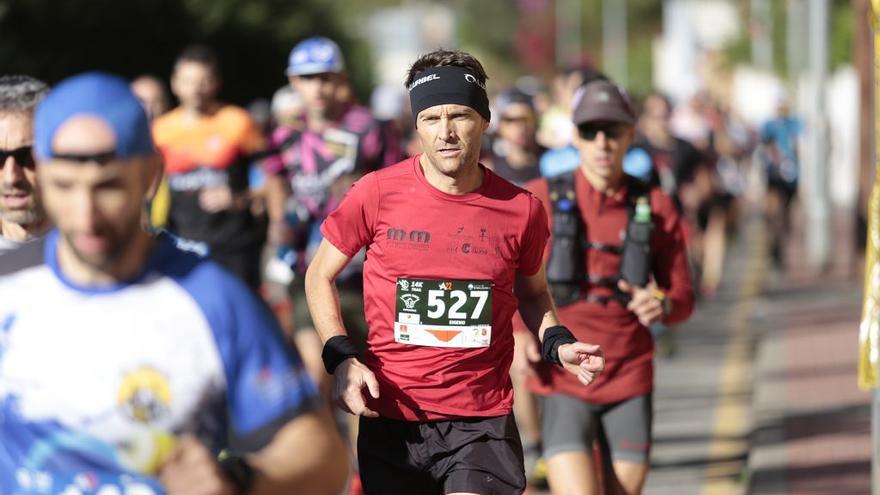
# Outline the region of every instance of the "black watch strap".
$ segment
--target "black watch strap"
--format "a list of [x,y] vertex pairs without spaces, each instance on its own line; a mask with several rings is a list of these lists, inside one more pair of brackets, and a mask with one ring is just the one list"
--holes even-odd
[[254,470],[245,457],[232,454],[223,456],[218,460],[220,467],[228,479],[236,486],[238,495],[246,495],[249,493],[254,481]]

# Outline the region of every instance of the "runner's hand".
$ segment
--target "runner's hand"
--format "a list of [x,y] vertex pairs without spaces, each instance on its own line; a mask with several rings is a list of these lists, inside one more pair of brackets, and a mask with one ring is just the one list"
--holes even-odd
[[294,244],[294,235],[293,230],[288,222],[284,219],[270,220],[267,231],[267,242],[272,246],[288,246]]
[[227,478],[213,455],[204,445],[191,435],[183,435],[178,440],[173,451],[159,472],[160,483],[169,495],[234,495],[237,491],[236,486]]
[[350,358],[338,365],[334,373],[335,383],[333,394],[333,401],[344,411],[357,416],[378,417],[378,413],[368,408],[364,396],[364,388],[368,389],[370,396],[375,399],[379,399],[379,386],[374,374],[363,364],[355,358]]
[[558,357],[564,369],[577,376],[580,382],[585,385],[588,385],[595,380],[604,369],[605,365],[604,353],[599,345],[579,342],[561,345],[558,349]]
[[635,314],[639,320],[641,324],[647,327],[662,320],[665,315],[662,301],[654,294],[658,291],[653,287],[643,288],[631,285],[626,282],[621,280],[618,285],[621,291],[631,295],[633,299],[627,304],[627,309]]
[[199,203],[201,208],[205,211],[211,213],[228,210],[232,208],[234,200],[233,194],[229,186],[223,185],[221,186],[215,186],[202,189],[199,194]]

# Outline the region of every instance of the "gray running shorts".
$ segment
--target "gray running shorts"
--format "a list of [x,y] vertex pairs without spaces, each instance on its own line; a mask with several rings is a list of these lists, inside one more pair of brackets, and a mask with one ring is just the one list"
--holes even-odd
[[598,405],[565,395],[551,395],[542,397],[542,433],[543,455],[546,459],[563,452],[582,451],[591,453],[601,425],[607,440],[612,460],[646,464],[649,460],[653,411],[651,393],[615,403]]

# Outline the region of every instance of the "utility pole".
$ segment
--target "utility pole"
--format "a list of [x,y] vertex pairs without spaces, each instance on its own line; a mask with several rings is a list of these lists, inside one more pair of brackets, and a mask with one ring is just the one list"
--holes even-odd
[[773,69],[773,23],[772,2],[765,0],[751,0],[750,7],[751,50],[752,62],[762,69],[770,71]]
[[555,42],[556,50],[556,64],[559,69],[568,66],[573,62],[580,64],[583,60],[582,13],[581,0],[555,0],[555,16],[556,38]]
[[808,9],[805,0],[788,0],[786,5],[787,9],[787,24],[786,35],[788,76],[790,81],[797,82],[804,71],[806,67],[806,50],[808,42],[808,32],[806,28],[807,24]]
[[813,0],[808,2],[809,38],[808,76],[809,82],[807,88],[810,106],[807,124],[806,142],[808,153],[807,160],[803,169],[806,189],[805,199],[807,255],[810,266],[819,273],[827,268],[830,257],[830,208],[828,168],[827,123],[824,115],[825,107],[825,91],[828,69],[829,17],[828,0]]
[[616,0],[603,0],[602,7],[602,63],[604,71],[617,83],[624,87],[628,87],[628,39],[626,1]]

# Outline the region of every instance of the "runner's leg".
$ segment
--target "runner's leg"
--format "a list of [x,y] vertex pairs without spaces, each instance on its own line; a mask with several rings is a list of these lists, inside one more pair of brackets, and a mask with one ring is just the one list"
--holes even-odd
[[648,473],[651,441],[652,415],[652,395],[648,394],[623,401],[607,410],[602,417],[602,423],[606,433],[616,476],[626,495],[635,495],[641,493]]
[[600,493],[599,478],[595,461],[593,457],[593,444],[598,430],[599,414],[598,408],[578,399],[559,394],[542,397],[542,437],[545,459],[548,471],[548,483],[554,495],[591,495]]
[[555,495],[599,495],[600,489],[595,462],[591,452],[568,451],[552,455],[546,459],[548,471],[548,481],[551,491]]

